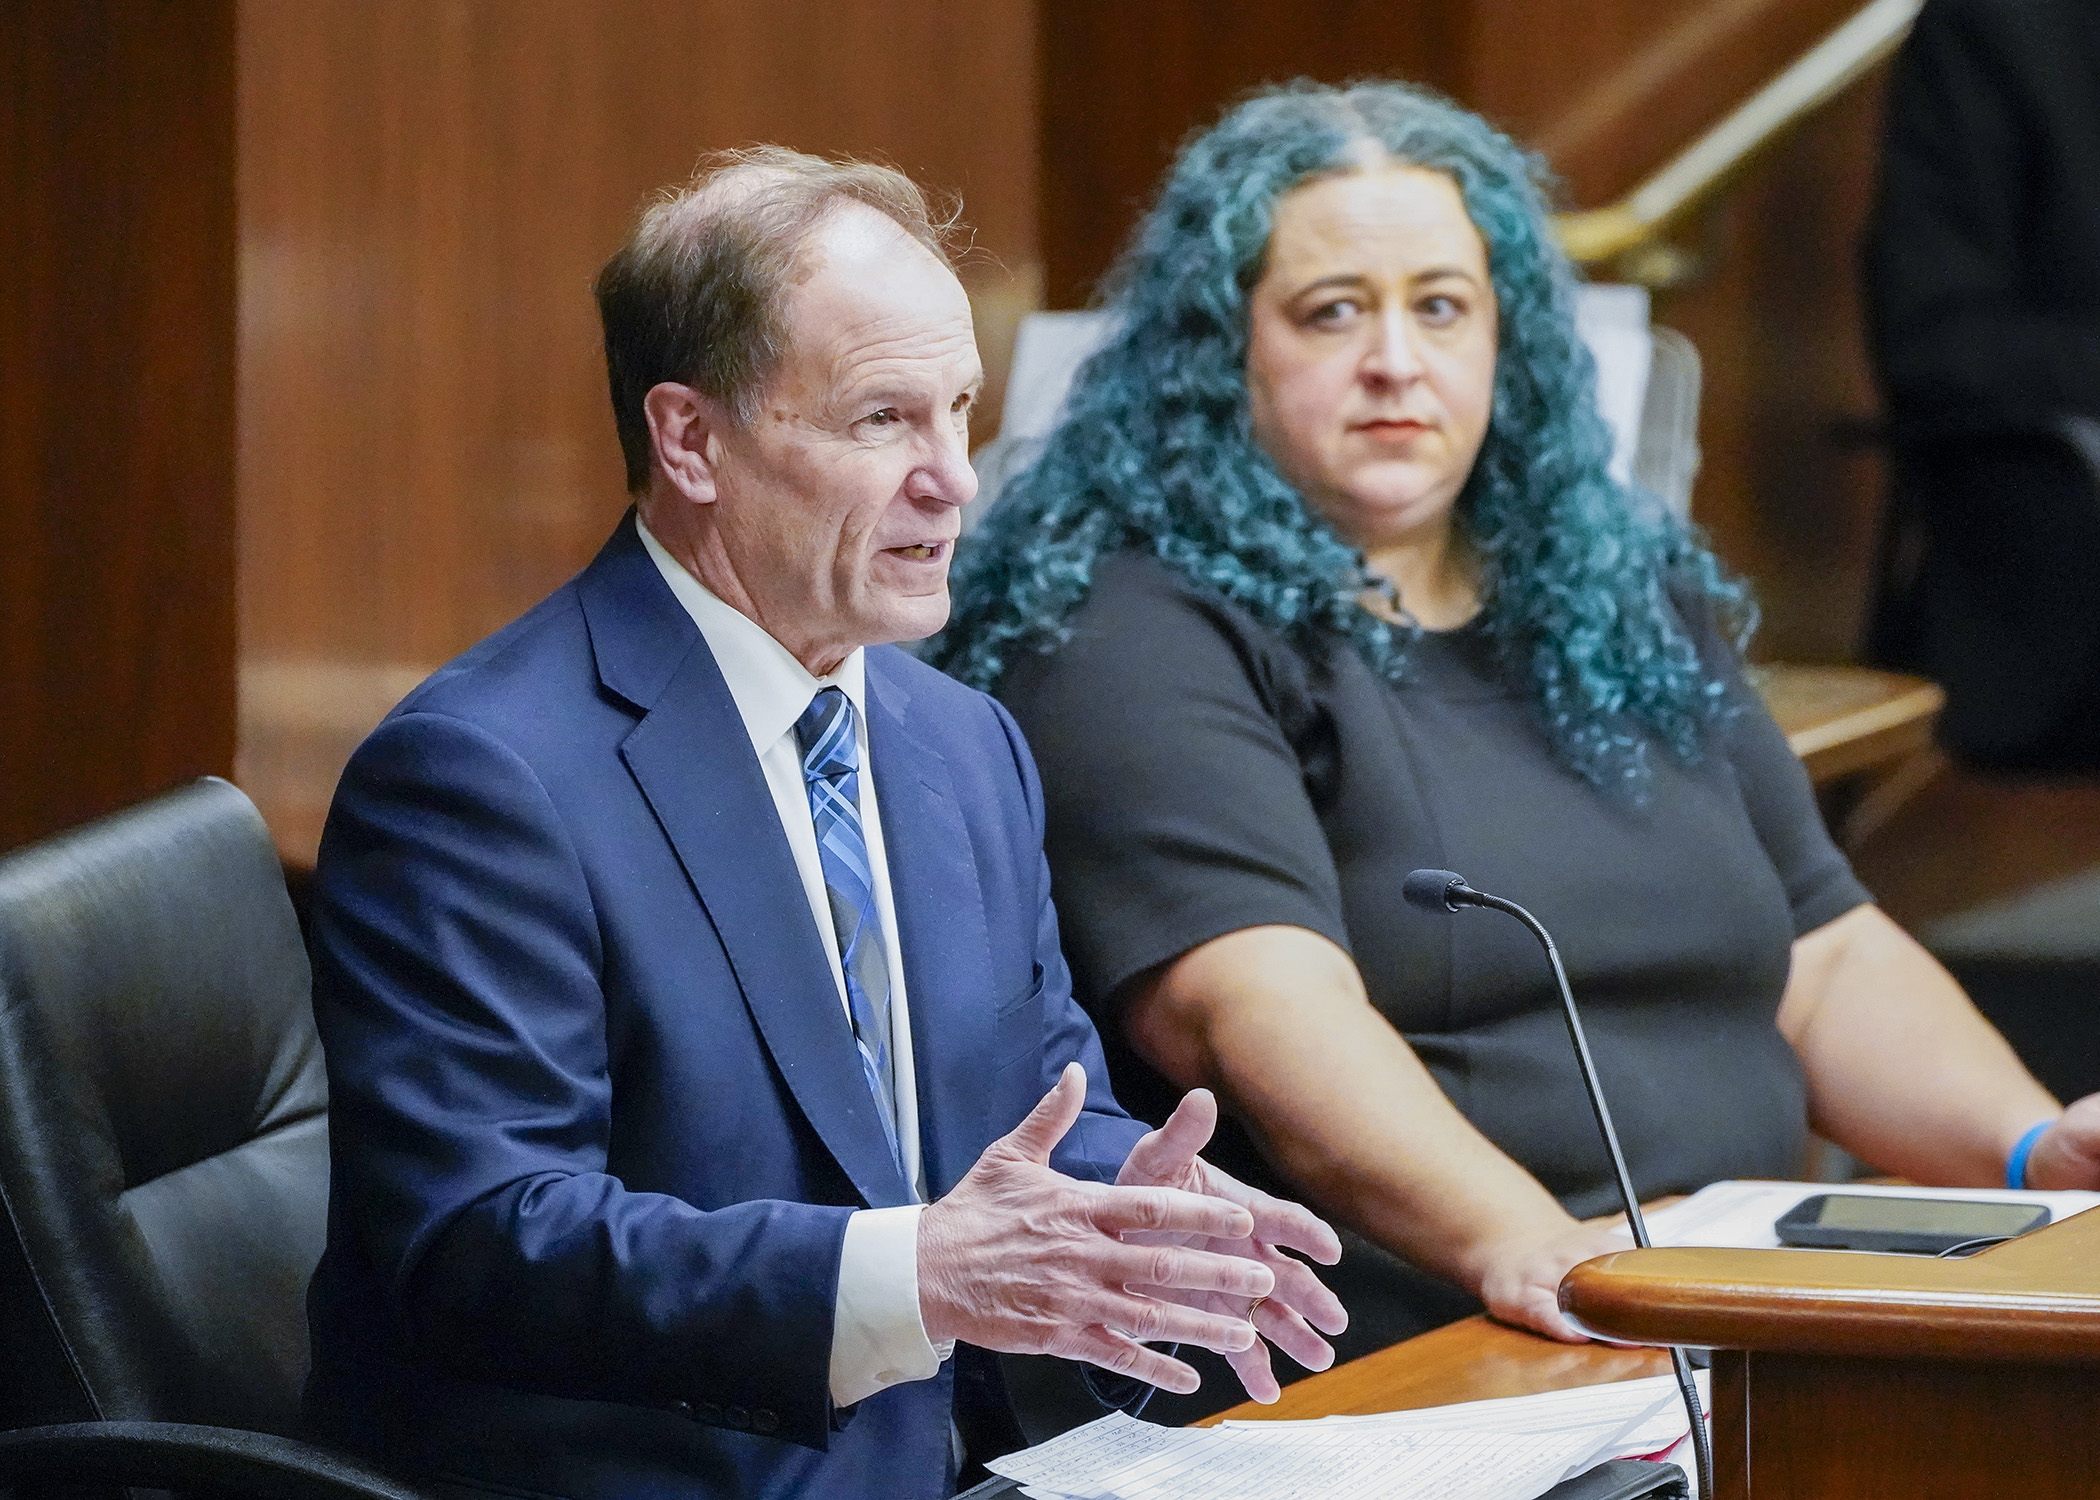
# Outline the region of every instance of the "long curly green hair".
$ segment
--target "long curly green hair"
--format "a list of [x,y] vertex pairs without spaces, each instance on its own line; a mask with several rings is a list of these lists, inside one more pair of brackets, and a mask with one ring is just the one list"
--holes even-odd
[[1512,680],[1526,685],[1543,730],[1566,764],[1597,786],[1642,786],[1649,743],[1659,741],[1685,763],[1699,759],[1704,729],[1723,712],[1723,683],[1703,664],[1679,609],[1712,609],[1740,647],[1755,625],[1754,605],[1695,534],[1650,497],[1628,492],[1607,474],[1611,437],[1594,404],[1595,365],[1574,327],[1572,271],[1549,233],[1543,163],[1478,117],[1425,89],[1388,81],[1335,88],[1301,82],[1255,94],[1183,148],[1160,195],[1106,285],[1115,334],[1084,366],[1040,458],[1015,478],[957,556],[952,621],[926,654],[962,680],[992,690],[1018,652],[1052,650],[1063,641],[1103,554],[1141,549],[1315,654],[1346,641],[1384,678],[1403,682],[1417,626],[1388,624],[1361,605],[1370,580],[1362,556],[1302,499],[1251,437],[1245,379],[1249,292],[1261,275],[1277,201],[1311,178],[1357,170],[1367,143],[1395,160],[1450,175],[1488,250],[1501,332],[1489,429],[1454,514],[1479,561],[1484,623]]

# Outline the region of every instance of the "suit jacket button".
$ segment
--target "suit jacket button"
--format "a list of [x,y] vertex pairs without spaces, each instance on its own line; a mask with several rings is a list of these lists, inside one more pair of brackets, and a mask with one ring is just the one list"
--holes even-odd
[[741,1430],[747,1430],[750,1426],[750,1414],[748,1410],[738,1405],[731,1405],[726,1411],[726,1422],[732,1427]]
[[780,1423],[778,1414],[769,1409],[759,1408],[752,1413],[752,1426],[754,1431],[762,1435],[770,1435],[778,1431]]
[[691,1403],[683,1399],[671,1401],[669,1409],[674,1413],[691,1420],[695,1414]]

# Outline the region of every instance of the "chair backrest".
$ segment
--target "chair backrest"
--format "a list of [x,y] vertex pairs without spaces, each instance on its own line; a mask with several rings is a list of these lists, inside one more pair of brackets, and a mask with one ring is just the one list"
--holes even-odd
[[326,1089],[303,945],[268,831],[248,799],[225,781],[206,780],[0,859],[0,1325],[0,1424],[11,1427],[66,1420],[169,1420],[293,1432],[306,1356],[304,1288],[324,1243],[327,1180]]
[[1115,327],[1113,316],[1098,312],[1041,312],[1027,315],[1018,327],[1002,405],[999,435],[970,456],[980,484],[977,495],[963,511],[963,530],[971,530],[998,498],[1008,480],[1035,460],[1062,413],[1065,398],[1084,362],[1107,342]]
[[[1696,436],[1701,373],[1697,349],[1680,333],[1650,324],[1648,295],[1643,287],[1586,283],[1577,289],[1577,328],[1598,364],[1598,409],[1613,433],[1612,475],[1649,491],[1680,517],[1687,515],[1699,458]],[[1067,393],[1084,361],[1106,343],[1114,328],[1112,315],[1098,312],[1054,312],[1029,315],[1018,329],[998,437],[971,456],[980,480],[979,495],[965,511],[965,529],[975,525],[1009,479],[1034,460],[1056,424]]]
[[1631,462],[1631,477],[1634,485],[1660,498],[1668,509],[1681,518],[1689,517],[1692,489],[1702,461],[1696,435],[1703,377],[1700,357],[1695,345],[1684,334],[1660,324],[1650,328],[1652,346],[1637,438]]
[[1614,439],[1609,468],[1614,479],[1631,484],[1652,368],[1654,348],[1650,323],[1650,301],[1646,289],[1632,284],[1578,284],[1575,305],[1577,331],[1587,346],[1596,365],[1596,403]]

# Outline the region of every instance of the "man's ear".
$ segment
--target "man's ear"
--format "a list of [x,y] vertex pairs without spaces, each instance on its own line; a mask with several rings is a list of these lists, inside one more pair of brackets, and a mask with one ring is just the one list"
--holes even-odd
[[719,403],[687,385],[665,382],[652,387],[645,395],[644,408],[656,465],[671,485],[684,499],[697,504],[712,503],[717,497],[717,473],[728,414]]

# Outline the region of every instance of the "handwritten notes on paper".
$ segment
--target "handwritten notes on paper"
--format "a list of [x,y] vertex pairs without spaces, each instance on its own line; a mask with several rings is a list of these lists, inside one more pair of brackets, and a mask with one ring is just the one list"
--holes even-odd
[[1562,1479],[1607,1458],[1652,1455],[1684,1435],[1686,1428],[1674,1385],[1663,1378],[1423,1410],[1302,1422],[1229,1422],[1209,1430],[1158,1427],[1115,1414],[992,1464],[995,1471],[1019,1482],[1032,1500],[1161,1500],[1198,1494],[1211,1500],[1532,1500]]
[[1029,1496],[1071,1497],[1075,1500],[1163,1500],[1198,1494],[1216,1500],[1376,1500],[1403,1495],[1413,1500],[1529,1500],[1556,1482],[1586,1440],[1568,1435],[1512,1437],[1485,1433],[1383,1432],[1315,1423],[1257,1423],[1206,1430],[1157,1428],[1117,1414],[994,1464],[997,1471],[1022,1482]]

